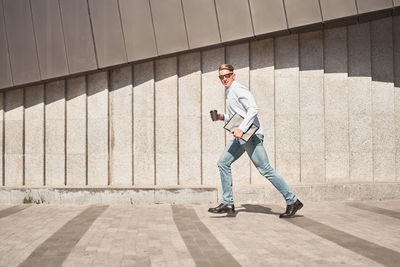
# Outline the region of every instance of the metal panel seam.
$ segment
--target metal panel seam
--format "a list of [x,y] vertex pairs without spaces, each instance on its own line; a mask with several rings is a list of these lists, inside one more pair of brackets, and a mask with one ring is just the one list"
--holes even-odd
[[32,10],[31,0],[29,0],[30,13],[31,15],[32,29],[34,37],[35,45],[36,56],[37,64],[39,72],[39,79],[42,80],[42,76],[40,66],[39,57],[38,53],[37,42],[35,28],[34,20]]
[[[148,0],[150,10],[150,14],[152,23],[153,32],[155,43],[157,53],[157,57],[159,55],[159,51],[158,46],[157,36],[155,32],[154,20],[152,12],[151,0]],[[153,74],[155,74],[155,68],[153,71]]]
[[[250,0],[248,0],[248,7],[250,15],[251,24],[252,28],[253,36],[255,36],[254,24],[253,19],[252,13],[251,11],[251,7]],[[249,49],[249,54],[250,52],[250,48]],[[249,45],[250,46],[250,42]]]
[[94,37],[93,24],[91,16],[90,6],[89,4],[89,0],[86,0],[87,5],[88,15],[90,23],[90,28],[92,37],[93,45],[95,56],[97,69],[99,69],[99,64],[98,60],[97,49],[96,42]]
[[220,43],[222,43],[222,39],[221,32],[220,24],[217,10],[216,2],[215,1],[217,0],[212,1],[214,2],[214,8],[217,21],[218,30],[220,41]]
[[[285,0],[282,0],[284,11],[286,23],[286,27],[290,33],[290,31],[288,21],[286,7]],[[275,51],[275,47],[274,45],[274,49]],[[275,64],[275,60],[274,58],[274,62]]]
[[62,14],[61,9],[60,0],[58,0],[58,5],[60,16],[61,29],[62,33],[63,40],[64,46],[64,50],[66,59],[68,74],[70,74],[69,62],[68,58],[69,59],[66,47],[65,37],[64,32],[64,27]]
[[119,18],[121,29],[123,41],[125,54],[125,59],[127,63],[128,61],[128,59],[126,47],[126,43],[124,31],[122,20],[122,18],[120,8],[120,4],[119,0],[117,0],[117,4],[118,10]]
[[184,24],[186,36],[187,46],[190,50],[191,47],[190,46],[188,34],[187,27],[186,23],[187,24],[186,20],[185,13],[182,0],[180,0],[181,4],[182,13],[183,17]]
[[318,0],[319,7],[321,18],[321,22],[324,23],[324,19],[322,11],[321,2],[320,1],[322,0]]

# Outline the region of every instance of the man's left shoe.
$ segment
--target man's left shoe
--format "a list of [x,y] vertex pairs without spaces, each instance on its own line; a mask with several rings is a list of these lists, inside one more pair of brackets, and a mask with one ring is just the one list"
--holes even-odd
[[303,206],[303,204],[298,200],[296,200],[296,202],[290,205],[287,205],[287,207],[285,213],[281,214],[280,213],[280,218],[289,218],[294,216],[298,210],[300,210]]

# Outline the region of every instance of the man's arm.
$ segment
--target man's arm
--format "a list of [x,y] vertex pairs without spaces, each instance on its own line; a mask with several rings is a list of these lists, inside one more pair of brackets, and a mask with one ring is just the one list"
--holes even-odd
[[242,105],[246,111],[246,114],[242,123],[238,127],[242,132],[246,132],[250,127],[254,121],[258,113],[258,108],[252,94],[248,89],[244,88],[240,88],[240,90],[238,90],[238,97],[239,101]]

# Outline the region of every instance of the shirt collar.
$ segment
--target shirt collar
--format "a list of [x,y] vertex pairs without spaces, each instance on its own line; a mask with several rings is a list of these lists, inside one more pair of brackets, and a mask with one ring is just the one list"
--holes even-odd
[[234,87],[235,85],[236,87],[236,82],[237,84],[236,80],[234,80],[231,85],[231,86],[226,89],[227,91]]

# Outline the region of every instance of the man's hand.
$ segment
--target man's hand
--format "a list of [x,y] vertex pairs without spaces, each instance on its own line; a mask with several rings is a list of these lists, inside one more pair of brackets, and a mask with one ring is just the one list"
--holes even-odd
[[242,138],[243,134],[243,132],[239,129],[234,129],[236,130],[232,130],[231,132],[235,138],[237,138],[239,140]]

